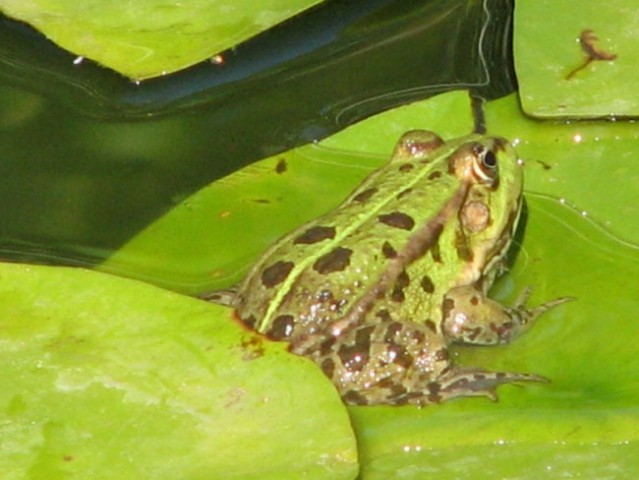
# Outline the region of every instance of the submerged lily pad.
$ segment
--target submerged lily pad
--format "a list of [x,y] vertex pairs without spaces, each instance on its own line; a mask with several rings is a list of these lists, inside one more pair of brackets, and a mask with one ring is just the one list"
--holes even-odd
[[80,2],[45,0],[0,0],[0,12],[31,24],[60,46],[79,56],[88,58],[115,70],[128,77],[139,80],[177,71],[212,57],[229,48],[320,2],[320,0],[261,0],[257,9],[255,2],[248,0],[184,0],[177,2],[170,0],[137,0],[133,2],[121,2],[109,0],[84,0]]
[[369,173],[386,162],[399,136],[409,128],[431,128],[447,138],[464,135],[472,131],[473,123],[467,92],[457,91],[395,109],[369,118],[318,143],[300,147],[253,164],[204,188],[184,201],[169,213],[149,226],[101,265],[99,269],[150,281],[186,293],[194,293],[228,286],[240,280],[254,258],[282,234],[335,206]]
[[635,0],[610,0],[604,5],[598,0],[518,0],[516,4],[514,34],[515,62],[523,110],[531,116],[548,118],[555,117],[588,118],[607,116],[639,116],[639,98],[636,94],[636,79],[639,75],[639,51],[636,47],[636,33],[639,26],[639,12]]
[[0,469],[3,478],[89,478],[93,479],[136,478],[173,479],[219,478],[222,471],[224,478],[353,478],[358,467],[355,444],[348,417],[333,386],[311,362],[286,353],[284,346],[256,337],[231,320],[228,310],[141,283],[81,269],[0,264],[0,370]]

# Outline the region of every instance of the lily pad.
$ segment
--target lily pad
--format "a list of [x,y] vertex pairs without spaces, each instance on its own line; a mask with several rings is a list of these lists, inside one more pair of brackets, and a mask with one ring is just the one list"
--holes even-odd
[[87,270],[0,263],[0,367],[2,371],[0,382],[0,470],[3,478],[83,478],[102,479],[125,478],[183,479],[216,478],[224,471],[224,478],[353,478],[357,469],[357,453],[348,417],[333,386],[311,362],[286,353],[285,346],[258,338],[235,323],[227,310],[142,283]]
[[183,0],[179,2],[164,0],[137,0],[133,2],[121,2],[110,0],[86,0],[79,2],[48,0],[0,0],[0,12],[31,24],[60,46],[81,57],[89,58],[133,79],[140,80],[177,71],[209,58],[317,4],[321,0],[262,0],[257,9],[254,2],[247,0]]
[[524,111],[531,116],[547,118],[555,117],[588,118],[607,116],[639,116],[639,99],[636,94],[635,80],[639,75],[639,52],[636,46],[636,33],[639,28],[639,13],[635,0],[611,0],[605,4],[605,9],[598,0],[518,0],[516,4],[514,34],[515,65],[519,82],[521,101]]
[[[632,200],[637,178],[626,169],[637,138],[630,123],[562,125],[527,120],[521,113],[515,96],[486,104],[488,132],[511,137],[525,161],[526,226],[513,269],[498,282],[491,294],[505,303],[512,301],[523,287],[533,286],[531,305],[569,294],[578,299],[545,314],[529,333],[509,346],[455,350],[459,364],[538,373],[551,379],[551,383],[501,387],[497,404],[483,399],[465,399],[422,409],[407,407],[349,407],[357,437],[363,478],[422,478],[427,474],[443,478],[538,478],[543,475],[604,477],[636,469],[639,381],[639,368],[631,339],[639,332],[630,313],[639,308],[639,300],[630,286],[639,273],[639,256],[637,222],[638,212]],[[303,147],[252,166],[202,190],[143,232],[102,267],[132,274],[134,265],[142,266],[136,274],[183,291],[230,284],[241,276],[253,257],[285,230],[335,205],[368,171],[383,163],[399,131],[427,127],[454,136],[468,133],[473,128],[466,94],[458,91],[372,117],[315,146]],[[620,202],[610,206],[603,199],[615,198]],[[342,145],[360,152],[338,150]],[[385,155],[365,153],[369,148]],[[186,281],[179,284],[180,273]]]

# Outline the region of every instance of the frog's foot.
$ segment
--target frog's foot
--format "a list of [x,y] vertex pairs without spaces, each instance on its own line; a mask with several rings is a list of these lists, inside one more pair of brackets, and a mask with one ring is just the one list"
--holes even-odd
[[575,300],[575,297],[561,297],[541,304],[534,308],[530,309],[526,308],[525,305],[530,295],[531,291],[531,287],[525,287],[522,291],[515,302],[514,306],[505,310],[511,314],[511,315],[519,317],[519,323],[523,325],[531,324],[538,317],[549,310],[564,303]]
[[512,307],[505,307],[497,302],[486,297],[483,293],[472,286],[462,286],[450,290],[443,299],[443,327],[445,335],[451,342],[480,345],[489,345],[509,342],[527,330],[539,316],[550,309],[574,299],[574,297],[562,297],[529,309],[525,305],[530,293],[530,288],[524,289],[515,303]]
[[495,401],[497,400],[496,390],[498,386],[508,383],[529,382],[548,382],[548,378],[533,374],[509,372],[497,372],[468,368],[453,369],[428,385],[428,394],[426,403],[422,400],[421,404],[430,403],[438,403],[460,397],[470,397],[483,396]]
[[227,306],[233,306],[235,301],[237,297],[237,287],[232,287],[228,289],[205,292],[197,295],[197,297],[208,302],[213,303],[220,305]]

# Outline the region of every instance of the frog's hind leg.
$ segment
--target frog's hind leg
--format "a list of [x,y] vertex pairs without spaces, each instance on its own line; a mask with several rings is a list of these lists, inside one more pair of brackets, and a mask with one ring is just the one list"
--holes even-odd
[[495,372],[472,368],[455,368],[438,378],[436,382],[431,382],[428,387],[430,402],[437,403],[460,397],[471,397],[480,396],[487,397],[493,401],[497,400],[496,388],[501,385],[509,383],[528,382],[549,382],[545,377],[532,374],[509,372]]

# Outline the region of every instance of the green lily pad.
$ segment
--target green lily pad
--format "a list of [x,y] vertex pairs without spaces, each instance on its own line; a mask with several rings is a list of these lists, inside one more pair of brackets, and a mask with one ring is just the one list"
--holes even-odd
[[81,2],[46,0],[0,0],[0,12],[31,24],[60,46],[81,57],[89,58],[130,78],[140,80],[177,71],[214,56],[320,2],[320,0],[262,0],[258,7],[249,0],[224,1],[220,0],[183,0],[179,2],[164,0],[137,0],[133,2],[121,2],[109,0],[85,0]]
[[521,101],[524,111],[531,116],[547,118],[554,117],[589,118],[607,116],[639,116],[639,99],[636,94],[635,80],[639,75],[639,52],[636,47],[636,32],[639,25],[639,13],[635,0],[612,0],[606,3],[604,9],[598,0],[518,0],[516,4],[514,34],[515,65],[519,84]]
[[[639,380],[639,366],[631,339],[639,332],[631,313],[639,308],[637,295],[630,287],[639,274],[638,222],[638,211],[632,199],[637,179],[628,162],[638,138],[630,123],[562,125],[532,121],[522,116],[515,95],[486,105],[488,132],[507,136],[517,143],[520,155],[525,159],[525,191],[528,208],[526,228],[513,269],[498,282],[491,294],[507,304],[523,287],[533,286],[531,305],[569,294],[578,299],[547,313],[527,335],[508,346],[487,348],[458,348],[455,352],[458,363],[488,368],[532,372],[549,377],[551,383],[499,388],[500,400],[465,399],[422,409],[407,407],[349,407],[357,437],[363,478],[423,478],[427,475],[442,478],[538,478],[542,476],[607,476],[636,469]],[[107,269],[136,274],[186,292],[230,284],[241,276],[253,257],[280,234],[337,203],[366,173],[383,162],[399,132],[412,128],[430,128],[456,137],[472,129],[467,96],[458,91],[372,117],[315,146],[303,147],[253,165],[201,191],[144,231],[103,266]],[[378,148],[382,156],[363,152]],[[350,153],[339,148],[360,149]]]
[[0,469],[3,478],[81,478],[104,479],[123,478],[186,479],[223,478],[353,478],[357,470],[357,454],[348,417],[333,386],[311,362],[286,353],[283,345],[256,337],[231,320],[228,310],[142,283],[82,269],[0,264],[0,367],[2,371],[0,382]]
[[525,190],[553,197],[558,201],[591,218],[602,227],[622,241],[635,245],[639,245],[639,204],[636,200],[635,185],[639,184],[639,172],[634,166],[639,146],[639,130],[634,122],[589,122],[567,123],[543,122],[532,120],[520,114],[518,101],[515,94],[487,104],[485,114],[490,130],[508,138],[516,144],[518,153],[526,162]]

